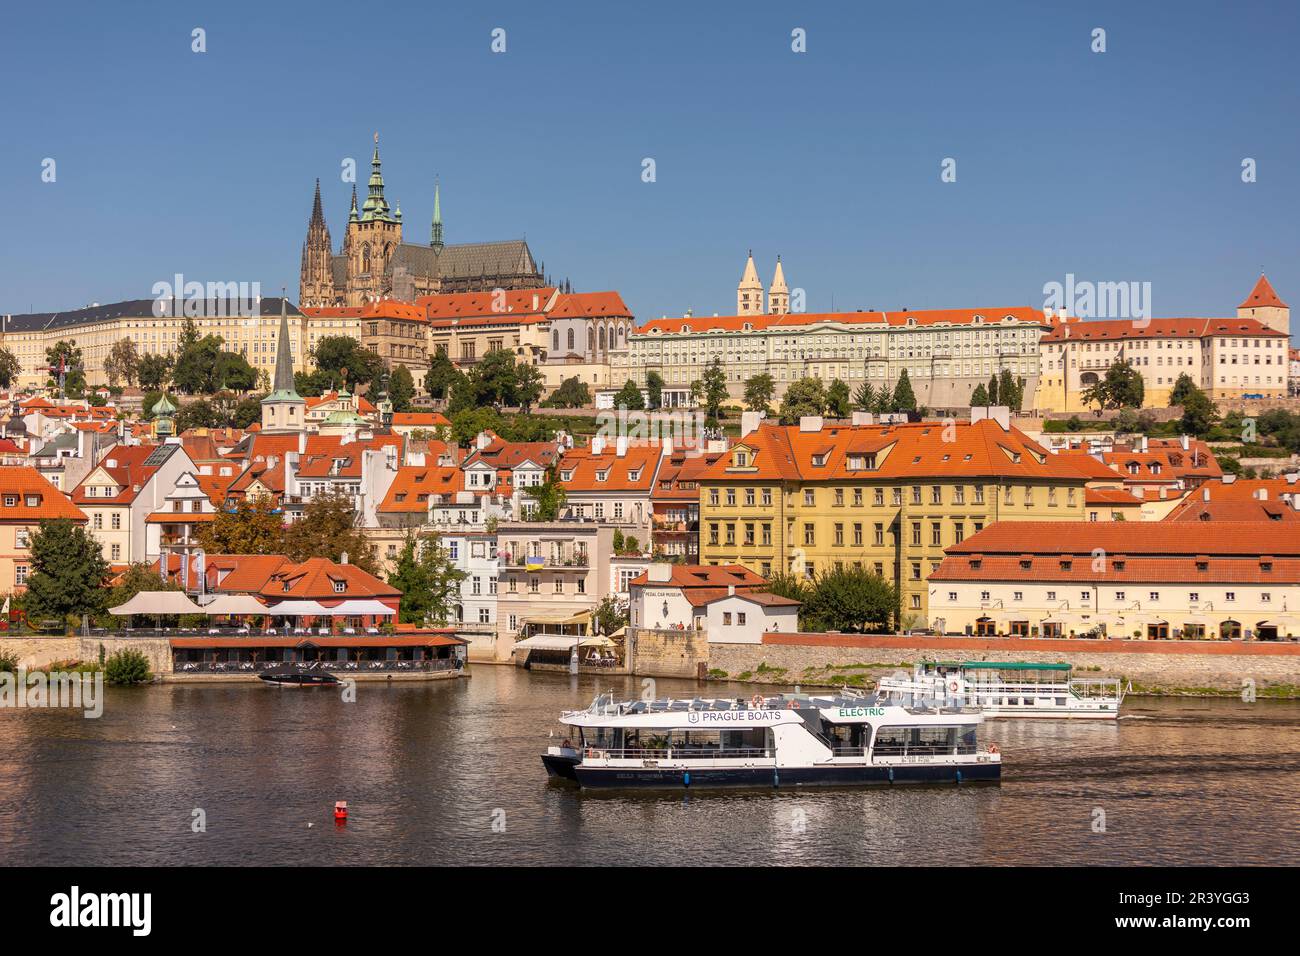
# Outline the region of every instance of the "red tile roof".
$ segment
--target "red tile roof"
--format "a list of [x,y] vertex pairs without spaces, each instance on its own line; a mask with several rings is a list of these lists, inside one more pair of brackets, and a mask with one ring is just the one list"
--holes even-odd
[[717,565],[701,565],[671,564],[668,582],[650,580],[648,571],[628,581],[629,586],[640,585],[659,587],[695,588],[701,587],[722,588],[724,592],[728,586],[747,587],[762,587],[767,585],[766,579],[744,566],[739,564]]
[[613,446],[607,446],[598,454],[593,454],[588,446],[572,448],[565,452],[558,465],[561,482],[569,492],[650,492],[654,485],[657,468],[662,457],[660,446],[656,444],[629,446],[621,457]]
[[[287,562],[274,571],[261,590],[261,596],[270,599],[338,600],[348,598],[400,598],[400,591],[352,564],[340,564],[325,558],[316,557],[297,564]],[[341,582],[345,589],[339,592],[334,585]]]
[[443,414],[435,412],[394,412],[392,420],[392,427],[406,426],[430,428],[441,427],[448,427],[452,424]]
[[29,524],[44,520],[64,518],[83,523],[88,520],[87,515],[78,508],[34,468],[26,465],[0,466],[0,496],[13,496],[16,500],[12,505],[0,498],[0,522],[7,523]]
[[400,466],[397,474],[378,510],[382,513],[427,513],[430,495],[447,495],[463,490],[463,474],[457,466],[435,466]]
[[[73,503],[95,505],[120,504],[133,502],[140,491],[158,470],[158,466],[147,466],[143,463],[159,446],[155,444],[125,445],[117,443],[106,453],[99,463],[72,492]],[[97,496],[91,497],[86,494],[86,484],[100,469],[111,477],[118,488],[118,494],[113,497]]]
[[1260,277],[1249,295],[1239,306],[1239,308],[1248,308],[1267,307],[1288,308],[1275,291],[1264,274],[1262,272]]
[[1177,338],[1191,339],[1212,336],[1240,335],[1277,337],[1286,335],[1271,329],[1254,318],[1164,318],[1148,320],[1143,324],[1131,319],[1103,320],[1082,320],[1068,317],[1064,322],[1055,318],[1050,320],[1051,330],[1039,340],[1045,343],[1072,341],[1104,341],[1134,339]]
[[635,334],[735,331],[795,328],[824,323],[902,327],[912,324],[922,326],[943,324],[962,325],[974,324],[977,316],[991,326],[995,326],[1008,316],[1021,323],[1046,324],[1042,310],[1024,307],[999,308],[961,309],[884,312],[796,313],[747,316],[693,316],[652,320],[637,329]]
[[[974,477],[1032,477],[1084,483],[1085,475],[1062,456],[1053,454],[1014,427],[1005,431],[997,422],[987,419],[976,422],[922,422],[899,425],[827,426],[816,432],[802,432],[799,427],[764,424],[735,443],[729,452],[703,474],[702,480],[838,480],[870,478]],[[746,449],[753,453],[745,467],[733,466],[735,453]],[[849,468],[850,459],[860,457],[867,466],[874,455],[875,467]]]

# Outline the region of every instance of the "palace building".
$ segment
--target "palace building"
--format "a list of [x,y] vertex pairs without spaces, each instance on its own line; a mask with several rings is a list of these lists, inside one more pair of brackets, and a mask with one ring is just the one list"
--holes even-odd
[[1006,408],[976,408],[970,421],[926,421],[901,425],[869,424],[871,416],[859,412],[852,426],[827,425],[819,418],[804,418],[797,427],[761,423],[700,476],[700,563],[713,565],[740,564],[766,577],[782,571],[809,574],[850,566],[873,571],[898,587],[902,615],[924,623],[932,597],[926,581],[944,559],[944,549],[998,521],[1083,521],[1087,477],[1061,456],[1054,455],[1011,426]]
[[359,208],[355,186],[343,241],[339,251],[335,253],[323,209],[318,179],[301,260],[300,304],[305,307],[356,307],[385,297],[411,302],[420,296],[440,293],[541,288],[546,282],[525,240],[445,245],[439,186],[435,182],[432,220],[427,244],[404,242],[401,203],[391,208],[387,200],[376,133],[367,197]]
[[1041,338],[1042,374],[1034,404],[1038,410],[1065,412],[1089,410],[1084,392],[1104,378],[1108,367],[1126,361],[1143,376],[1145,406],[1167,406],[1170,393],[1179,376],[1186,373],[1213,400],[1254,397],[1285,398],[1288,393],[1289,308],[1279,297],[1263,274],[1249,296],[1238,306],[1236,318],[1169,318],[1144,320],[1049,320],[1050,330]]

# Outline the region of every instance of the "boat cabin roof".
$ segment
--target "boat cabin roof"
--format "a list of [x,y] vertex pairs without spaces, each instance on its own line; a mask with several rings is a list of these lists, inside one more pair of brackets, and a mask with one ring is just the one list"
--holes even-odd
[[1003,662],[999,661],[981,661],[971,662],[949,661],[926,662],[926,667],[958,668],[962,670],[1046,671],[1068,671],[1072,669],[1072,665],[1068,663]]

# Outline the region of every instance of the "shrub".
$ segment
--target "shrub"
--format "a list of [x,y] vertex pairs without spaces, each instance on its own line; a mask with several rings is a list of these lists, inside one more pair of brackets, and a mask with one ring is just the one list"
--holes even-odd
[[122,649],[109,656],[105,665],[105,678],[109,684],[135,684],[147,682],[152,678],[148,658],[140,651],[129,649]]
[[11,650],[0,648],[0,673],[15,673],[18,667],[20,658],[16,652]]

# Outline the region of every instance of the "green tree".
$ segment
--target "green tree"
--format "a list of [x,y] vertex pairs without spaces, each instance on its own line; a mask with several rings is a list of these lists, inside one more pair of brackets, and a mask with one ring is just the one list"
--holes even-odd
[[264,395],[250,395],[241,400],[232,411],[230,423],[233,427],[240,429],[246,429],[253,424],[261,421],[261,401]]
[[984,407],[990,404],[987,388],[982,382],[976,386],[971,395],[970,404],[971,408],[978,407]]
[[917,404],[907,371],[903,369],[896,384],[892,400],[893,411],[910,413],[917,411]]
[[60,368],[63,369],[64,392],[69,396],[80,397],[85,391],[85,377],[81,350],[72,341],[60,340],[46,350],[47,363],[52,370],[51,375],[57,382]]
[[95,615],[102,609],[106,592],[102,586],[108,571],[100,543],[83,527],[68,519],[54,519],[41,522],[39,529],[30,539],[31,573],[27,582],[26,607],[31,618],[56,618],[66,621],[70,616]]
[[1203,390],[1192,384],[1191,389],[1184,392],[1181,402],[1183,413],[1180,423],[1181,430],[1185,433],[1201,437],[1205,436],[1215,424],[1218,418],[1218,410],[1216,405]]
[[410,410],[412,400],[415,394],[415,387],[413,378],[409,370],[404,366],[399,365],[392,373],[389,379],[388,390],[388,397],[393,406],[394,412],[406,412]]
[[561,408],[574,408],[583,407],[591,403],[591,396],[588,386],[575,376],[563,380],[558,388],[541,404],[546,407]]
[[543,484],[525,489],[528,496],[533,499],[533,506],[531,510],[531,519],[538,521],[556,521],[567,499],[567,491],[559,480],[557,467],[553,465],[547,469]]
[[512,405],[516,404],[516,391],[518,384],[518,375],[515,357],[511,352],[504,349],[495,349],[486,353],[482,359],[473,367],[467,377],[474,386],[475,400],[476,404],[485,404]]
[[108,657],[104,665],[104,675],[107,683],[115,685],[128,685],[146,683],[152,679],[148,657],[141,651],[131,648],[123,648]]
[[[173,384],[179,390],[188,394],[202,394],[215,392],[221,386],[216,375],[218,359],[222,351],[223,340],[220,336],[209,334],[178,349],[176,361],[171,374]],[[185,332],[181,340],[186,341]]]
[[1003,369],[999,376],[999,403],[1014,410],[1017,404],[1017,385],[1009,370]]
[[775,389],[775,381],[770,373],[759,373],[746,380],[744,384],[744,399],[746,407],[753,411],[770,411],[770,405]]
[[258,373],[241,354],[229,351],[220,351],[216,357],[212,375],[212,383],[215,389],[226,389],[242,392],[250,391],[258,385]]
[[128,385],[135,385],[138,379],[140,358],[134,340],[125,336],[114,343],[102,365],[110,385],[115,386],[122,382]]
[[853,405],[856,410],[867,412],[875,412],[877,400],[876,391],[870,383],[864,381],[855,392],[853,401]]
[[98,621],[104,626],[113,626],[118,620],[107,613],[107,609],[121,606],[143,591],[181,591],[180,585],[170,580],[164,580],[157,569],[147,563],[131,563],[125,571],[118,577],[113,587],[107,592]]
[[848,418],[852,410],[852,404],[849,387],[841,380],[835,379],[827,390],[826,395],[826,402],[827,414],[835,418]]
[[223,426],[226,422],[211,402],[203,399],[182,404],[175,416],[174,421],[177,434],[193,428],[211,428]]
[[388,583],[402,593],[399,609],[399,620],[403,623],[427,624],[440,626],[448,623],[455,600],[459,593],[459,585],[466,575],[455,567],[448,553],[436,535],[421,540],[413,530],[408,532],[392,573],[388,577]]
[[862,568],[845,567],[814,575],[802,616],[815,631],[835,630],[847,632],[886,631],[891,629],[897,615],[898,597],[895,587],[883,578]]
[[987,387],[988,405],[993,406],[1000,404],[1000,383],[998,378],[995,374],[989,381]]
[[[371,386],[382,377],[384,369],[382,359],[351,336],[340,335],[323,337],[310,352],[321,380],[328,383],[326,390],[343,386],[354,392],[361,386]],[[323,384],[319,379],[317,385]]]
[[21,372],[21,364],[12,351],[6,348],[0,348],[0,388],[8,389],[16,382]]
[[625,603],[618,601],[613,595],[608,595],[595,605],[591,613],[592,630],[594,635],[608,637],[629,623],[628,607]]
[[445,349],[440,348],[436,350],[425,378],[425,389],[434,399],[441,400],[448,398],[453,385],[465,376],[455,367],[449,358]]
[[1102,409],[1116,409],[1126,407],[1138,408],[1142,406],[1144,397],[1144,383],[1141,375],[1127,360],[1111,363],[1102,379],[1084,389],[1082,397],[1085,404],[1096,405]]
[[504,421],[499,413],[495,409],[474,407],[451,415],[453,441],[460,445],[469,445],[482,431],[489,430],[503,437]]
[[239,500],[234,510],[219,508],[213,520],[200,525],[197,535],[198,541],[205,551],[216,554],[281,554],[284,546],[284,524],[282,516],[274,511],[270,499],[265,497],[250,499],[245,497]]
[[292,560],[300,562],[313,557],[324,557],[338,563],[346,553],[350,563],[373,575],[380,571],[373,544],[358,525],[358,516],[350,496],[343,494],[316,495],[305,507],[301,518],[288,525],[284,531],[284,554]]
[[822,415],[826,410],[827,396],[821,380],[809,377],[790,383],[786,390],[779,411],[779,422],[784,425],[797,425],[801,417]]
[[664,384],[664,380],[658,371],[650,370],[646,373],[647,393],[647,400],[646,407],[651,410],[656,410],[662,407],[662,395]]
[[1170,393],[1168,404],[1170,407],[1183,405],[1189,395],[1200,390],[1190,375],[1183,371],[1178,377]]
[[625,408],[631,410],[641,410],[645,408],[645,404],[642,392],[630,378],[614,397],[614,407],[619,408]]
[[722,403],[728,398],[727,378],[720,359],[715,357],[713,361],[707,368],[702,379],[702,394],[707,416],[715,419],[719,417]]
[[171,359],[165,355],[145,353],[139,360],[137,368],[137,376],[140,387],[147,391],[160,392],[170,379],[172,367]]
[[532,407],[540,398],[545,386],[545,381],[541,370],[532,364],[518,363],[515,371],[516,377],[514,401],[524,414],[530,413]]

